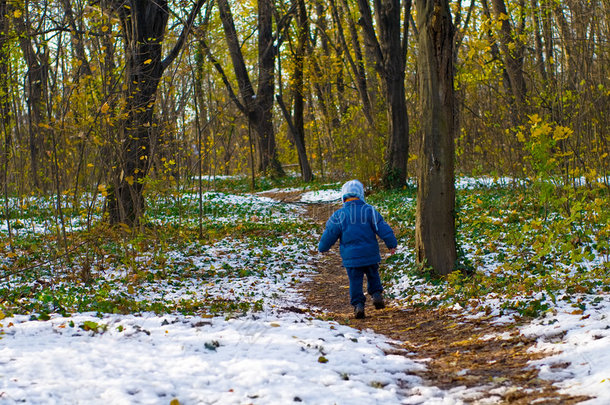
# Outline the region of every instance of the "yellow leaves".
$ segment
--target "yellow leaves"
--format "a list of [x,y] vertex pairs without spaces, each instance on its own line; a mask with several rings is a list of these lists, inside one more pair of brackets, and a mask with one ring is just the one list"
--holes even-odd
[[109,30],[109,27],[106,25],[105,25],[101,27],[101,31],[105,33]]
[[542,121],[538,114],[530,114],[532,115],[528,115],[528,117],[532,126],[537,124]]
[[532,126],[531,138],[535,139],[540,139],[550,134],[552,130],[551,126],[548,123],[544,122],[542,123],[536,124]]
[[573,130],[567,127],[561,126],[557,126],[553,132],[553,139],[556,141],[564,140],[567,139],[573,134]]
[[132,176],[127,176],[126,175],[125,180],[130,186],[133,186],[134,182],[134,177]]
[[152,59],[148,59],[143,62],[144,65],[148,65],[148,64],[152,63]]
[[585,178],[590,182],[593,182],[597,180],[598,175],[595,169],[594,168],[590,168],[585,174]]
[[108,196],[108,192],[106,186],[104,185],[99,185],[98,187],[98,191],[103,197],[107,197]]
[[102,106],[101,108],[101,112],[104,114],[107,114],[110,108],[110,107],[106,101]]
[[13,13],[14,18],[18,19],[22,17],[23,14],[21,10],[15,10]]

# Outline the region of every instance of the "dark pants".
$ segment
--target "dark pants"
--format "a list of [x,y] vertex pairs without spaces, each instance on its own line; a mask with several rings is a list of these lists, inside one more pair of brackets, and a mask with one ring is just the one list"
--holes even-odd
[[366,299],[363,293],[363,278],[366,274],[368,287],[367,289],[369,294],[371,295],[382,292],[383,290],[378,270],[380,266],[377,264],[361,267],[345,267],[349,278],[349,283],[350,303],[354,306],[360,304],[364,305]]

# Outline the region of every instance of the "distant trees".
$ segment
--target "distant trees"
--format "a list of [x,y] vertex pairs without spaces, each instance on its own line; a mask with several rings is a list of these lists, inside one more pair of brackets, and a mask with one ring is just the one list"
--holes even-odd
[[[455,158],[455,171],[461,173],[561,178],[562,184],[608,184],[610,168],[610,54],[607,44],[610,37],[610,10],[603,1],[493,0],[451,2],[441,18],[453,19],[455,35],[444,39],[442,50],[452,44],[451,60],[437,60],[426,50],[432,41],[415,22],[410,0],[218,1],[207,3],[205,13],[197,12],[203,1],[63,0],[56,2],[0,2],[0,108],[2,112],[2,154],[0,158],[4,195],[55,194],[57,211],[86,197],[94,201],[105,197],[109,222],[135,225],[145,210],[147,191],[189,186],[201,167],[201,174],[242,174],[254,168],[258,174],[279,175],[298,166],[305,181],[317,177],[353,177],[388,187],[403,187],[409,174],[419,176],[423,191],[433,189],[425,185],[424,173],[437,173],[443,199],[451,197],[448,155],[444,157],[430,145],[440,145]],[[451,62],[454,77],[455,101],[453,107],[434,101],[436,91],[449,95],[448,81],[433,72]],[[444,143],[454,137],[455,154]],[[450,113],[456,119],[452,124],[444,121]],[[442,87],[428,88],[423,79]],[[431,140],[434,133],[451,135]],[[420,198],[442,201],[432,194]]]

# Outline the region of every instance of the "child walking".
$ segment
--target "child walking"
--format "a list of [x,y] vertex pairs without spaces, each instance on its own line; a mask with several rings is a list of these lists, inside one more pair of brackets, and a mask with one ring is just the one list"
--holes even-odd
[[381,259],[377,237],[378,235],[383,241],[392,254],[397,246],[397,240],[392,230],[375,208],[365,202],[363,184],[357,180],[350,180],[343,185],[341,190],[343,207],[335,212],[327,222],[318,247],[319,252],[326,252],[334,245],[336,241],[340,239],[340,253],[349,278],[350,303],[354,306],[354,316],[359,319],[365,317],[364,306],[366,298],[363,292],[363,276],[367,277],[367,289],[372,298],[375,309],[384,309],[383,289],[378,270]]

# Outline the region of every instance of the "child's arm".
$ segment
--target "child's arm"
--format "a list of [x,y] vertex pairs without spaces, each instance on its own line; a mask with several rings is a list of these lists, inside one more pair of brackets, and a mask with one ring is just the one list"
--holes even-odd
[[335,214],[333,214],[326,224],[326,227],[320,240],[318,248],[318,252],[325,252],[329,250],[339,238],[341,234],[341,228],[338,222]]
[[375,210],[375,218],[377,219],[376,228],[376,232],[379,237],[383,240],[389,250],[393,254],[397,246],[397,240],[391,228],[385,221],[381,215]]

